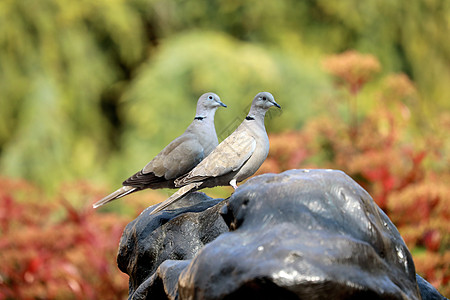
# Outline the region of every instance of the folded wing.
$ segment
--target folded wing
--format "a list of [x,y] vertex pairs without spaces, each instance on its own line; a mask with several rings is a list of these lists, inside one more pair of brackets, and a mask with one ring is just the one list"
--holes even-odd
[[240,131],[232,134],[221,143],[201,162],[191,171],[189,173],[175,181],[175,186],[183,186],[190,183],[202,181],[208,178],[222,176],[234,171],[238,171],[242,166],[252,155],[256,146],[256,141],[253,137],[248,135],[245,131]]

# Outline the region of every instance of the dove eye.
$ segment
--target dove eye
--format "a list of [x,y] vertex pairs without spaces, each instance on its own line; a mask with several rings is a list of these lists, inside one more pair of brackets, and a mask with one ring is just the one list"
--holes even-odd
[[213,96],[208,96],[209,101],[210,100],[213,100]]
[[262,98],[264,101],[268,99],[265,97]]

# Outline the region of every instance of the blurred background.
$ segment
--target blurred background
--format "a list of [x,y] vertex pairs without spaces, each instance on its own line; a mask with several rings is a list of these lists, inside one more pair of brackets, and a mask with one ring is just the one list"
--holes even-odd
[[[220,141],[233,131],[245,116],[255,93],[269,90],[283,107],[282,113],[271,111],[265,119],[271,142],[270,155],[258,173],[279,172],[293,168],[333,168],[343,170],[364,187],[398,227],[414,257],[417,272],[448,297],[450,293],[450,77],[450,2],[446,0],[348,1],[307,0],[258,1],[96,0],[0,1],[0,260],[0,299],[124,299],[127,294],[127,276],[120,273],[115,264],[118,243],[123,227],[147,206],[165,199],[170,191],[147,191],[134,194],[96,211],[91,210],[91,204],[120,186],[122,181],[140,169],[174,138],[182,133],[195,115],[195,104],[201,93],[215,91],[229,107],[216,112],[216,128]],[[232,192],[228,187],[205,190],[210,196],[227,197]]]

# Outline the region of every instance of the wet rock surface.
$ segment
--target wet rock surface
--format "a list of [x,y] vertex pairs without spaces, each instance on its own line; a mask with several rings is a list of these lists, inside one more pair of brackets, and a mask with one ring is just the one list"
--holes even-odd
[[125,229],[121,242],[118,259],[120,269],[130,275],[130,299],[422,299],[444,299],[431,285],[416,275],[411,256],[396,228],[365,191],[343,172],[327,170],[292,170],[279,174],[267,174],[256,177],[239,187],[228,201],[212,199],[201,193],[196,193],[183,199],[181,205],[192,204],[192,206],[167,211],[151,216],[145,211]]
[[117,260],[119,269],[130,276],[129,283],[129,295],[135,299],[147,299],[145,295],[150,294],[153,285],[159,282],[152,282],[152,276],[161,264],[168,260],[181,260],[192,259],[205,245],[213,240],[222,233],[228,231],[228,227],[220,216],[219,211],[226,201],[222,199],[213,199],[202,193],[192,193],[179,201],[168,210],[149,216],[153,206],[146,209],[134,220],[127,225],[121,238]]
[[420,292],[422,299],[423,300],[437,300],[448,299],[444,297],[431,285],[431,284],[418,275],[416,275],[416,277]]

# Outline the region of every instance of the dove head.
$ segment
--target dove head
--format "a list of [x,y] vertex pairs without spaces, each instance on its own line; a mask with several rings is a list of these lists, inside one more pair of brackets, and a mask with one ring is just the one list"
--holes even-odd
[[196,117],[203,117],[205,118],[212,113],[213,114],[214,114],[217,108],[222,106],[223,107],[228,107],[222,101],[221,103],[220,97],[216,94],[211,92],[201,95],[197,103]]
[[281,107],[275,100],[272,94],[268,92],[260,92],[254,98],[250,109],[249,116],[259,115],[263,115],[264,116],[266,112],[270,107],[274,106],[278,108],[282,108]]

